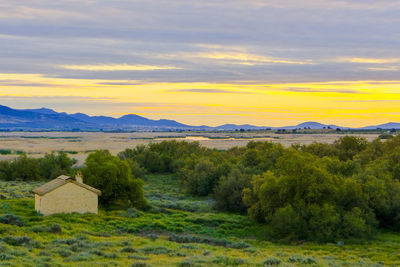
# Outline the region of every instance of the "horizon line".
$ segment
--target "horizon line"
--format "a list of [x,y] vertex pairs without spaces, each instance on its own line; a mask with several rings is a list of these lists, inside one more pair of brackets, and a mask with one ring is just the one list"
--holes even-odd
[[176,120],[172,119],[165,118],[157,119],[153,119],[140,115],[136,113],[127,113],[119,117],[108,116],[104,115],[89,115],[85,113],[81,112],[69,113],[61,111],[56,111],[55,109],[49,108],[43,106],[39,108],[15,108],[8,106],[0,104],[0,105],[11,109],[23,111],[27,111],[45,109],[51,110],[55,112],[60,114],[65,113],[63,114],[71,115],[80,113],[92,117],[107,117],[115,119],[119,119],[125,116],[130,115],[134,115],[142,117],[147,119],[156,121],[159,120],[169,120],[191,127],[206,127],[215,128],[227,125],[243,126],[245,125],[262,128],[279,128],[292,127],[296,127],[302,124],[309,123],[315,123],[320,124],[327,127],[332,126],[337,128],[360,129],[371,127],[376,127],[387,124],[396,123],[400,123],[400,122],[395,122],[391,121],[383,123],[376,125],[369,125],[358,127],[346,126],[338,125],[335,123],[324,123],[314,120],[307,120],[299,122],[293,125],[270,126],[262,125],[258,125],[247,123],[243,123],[239,124],[227,122],[228,123],[219,124],[215,126],[203,125],[193,125],[182,123]]

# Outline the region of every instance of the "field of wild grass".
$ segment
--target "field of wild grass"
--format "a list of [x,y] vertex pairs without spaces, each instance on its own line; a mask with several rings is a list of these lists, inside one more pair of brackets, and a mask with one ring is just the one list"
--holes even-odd
[[[210,148],[224,149],[225,150],[235,146],[244,146],[250,141],[264,141],[268,140],[275,143],[280,143],[285,146],[289,146],[293,144],[309,144],[313,142],[317,142],[332,143],[344,135],[342,133],[328,132],[326,130],[312,131],[308,134],[277,134],[273,131],[220,132],[191,132],[187,133],[167,132],[144,132],[122,133],[80,132],[4,132],[0,133],[0,160],[9,160],[13,159],[19,155],[25,153],[32,157],[42,157],[44,154],[56,151],[64,151],[78,161],[78,165],[83,165],[88,153],[98,149],[106,149],[116,154],[128,147],[135,147],[138,145],[160,142],[167,140],[176,140],[197,141],[203,146]],[[361,133],[346,133],[348,134],[365,138],[368,140],[372,140],[378,137],[380,133]],[[16,150],[9,150],[10,146]]]
[[7,266],[400,266],[400,234],[380,233],[375,240],[346,242],[327,244],[304,243],[284,244],[259,239],[263,234],[263,228],[252,222],[246,216],[216,212],[212,210],[212,200],[205,198],[190,198],[181,192],[179,185],[173,176],[161,175],[146,176],[145,195],[153,207],[150,211],[142,212],[134,209],[105,211],[100,209],[99,215],[84,214],[54,215],[45,217],[38,215],[34,209],[33,195],[29,192],[40,183],[0,182],[0,266]]

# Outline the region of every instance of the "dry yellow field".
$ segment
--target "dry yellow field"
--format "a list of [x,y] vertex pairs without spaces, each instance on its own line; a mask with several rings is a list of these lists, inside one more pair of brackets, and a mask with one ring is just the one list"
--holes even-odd
[[[123,133],[83,132],[4,132],[0,133],[0,149],[6,149],[17,150],[26,152],[29,156],[39,157],[46,153],[50,153],[53,151],[59,151],[74,152],[70,156],[77,159],[79,164],[83,163],[88,153],[97,149],[107,149],[116,154],[126,148],[134,147],[138,145],[159,142],[166,140],[175,140],[198,141],[201,145],[212,148],[225,149],[236,146],[245,146],[250,140],[263,141],[269,141],[287,146],[294,144],[309,144],[313,142],[318,142],[331,143],[345,135],[338,133],[294,134],[277,134],[271,131],[260,132],[186,132],[182,133],[172,132],[145,132]],[[352,134],[355,136],[360,136],[370,140],[377,138],[379,134]],[[11,155],[1,155],[0,159],[11,159],[17,156],[13,154]]]

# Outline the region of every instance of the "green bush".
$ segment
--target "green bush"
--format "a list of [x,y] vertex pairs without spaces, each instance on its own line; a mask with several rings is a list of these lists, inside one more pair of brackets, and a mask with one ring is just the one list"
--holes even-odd
[[15,180],[30,181],[39,181],[45,179],[47,180],[55,178],[62,174],[70,174],[72,166],[76,163],[76,160],[69,158],[66,153],[62,152],[57,153],[59,154],[47,154],[42,158],[37,159],[35,158],[27,157],[24,153],[17,158],[11,161],[0,161],[0,180],[11,181]]
[[72,166],[77,162],[75,159],[72,159],[68,157],[67,153],[66,153],[62,151],[55,154],[56,153],[46,154],[43,158],[39,159],[40,176],[44,179],[48,180],[53,179],[63,174],[70,174]]
[[[274,235],[279,238],[306,239],[320,241],[333,241],[338,237],[364,237],[368,235],[371,227],[375,221],[367,214],[371,211],[366,206],[366,201],[363,194],[354,191],[354,185],[343,191],[347,180],[339,176],[334,175],[328,172],[321,160],[307,153],[302,153],[296,150],[288,150],[278,161],[277,166],[278,170],[276,175],[270,172],[253,178],[252,187],[244,189],[244,201],[249,207],[248,213],[255,219],[268,224]],[[345,201],[346,197],[350,201]]]
[[170,236],[169,236],[168,240],[171,241],[179,243],[202,243],[216,246],[220,246],[234,248],[238,249],[247,248],[251,246],[244,242],[233,242],[226,239],[221,239],[206,237],[195,236],[189,235],[178,235],[174,234]]
[[192,195],[200,196],[204,196],[208,195],[212,192],[214,187],[217,183],[219,178],[217,173],[217,169],[215,165],[209,160],[205,159],[199,159],[196,164],[192,170],[188,170],[185,174],[185,179],[184,181],[187,192]]
[[167,248],[162,246],[156,247],[148,246],[150,247],[146,247],[140,250],[141,251],[146,254],[160,255],[167,254],[171,253],[173,251]]
[[143,181],[134,177],[133,176],[128,163],[117,157],[111,155],[109,151],[100,150],[90,154],[86,160],[86,166],[83,170],[83,173],[86,183],[102,191],[99,201],[102,205],[106,206],[121,205],[125,206],[128,204],[141,209],[147,207],[147,203],[144,198],[143,189]]
[[14,225],[19,226],[21,227],[26,225],[26,224],[21,217],[17,216],[13,214],[8,214],[0,216],[0,223]]
[[8,155],[12,153],[13,152],[9,149],[0,149],[0,154],[3,155]]
[[309,264],[313,264],[313,265],[317,263],[313,258],[301,256],[302,255],[293,255],[288,258],[288,262],[292,263]]
[[0,255],[0,259],[1,261],[5,261],[13,259],[13,256],[11,255],[9,255],[5,253],[1,253]]
[[41,180],[40,173],[39,163],[37,159],[27,157],[26,155],[22,155],[10,163],[10,172],[7,180],[14,180],[33,181]]
[[240,258],[232,258],[225,256],[216,256],[213,260],[212,262],[218,265],[225,266],[233,266],[242,265],[246,263],[245,260],[244,260]]
[[48,232],[51,233],[59,234],[62,233],[62,227],[58,224],[54,224],[52,225],[48,228]]
[[274,257],[268,257],[263,263],[264,266],[269,266],[280,265],[282,261],[278,258]]
[[250,176],[243,174],[238,168],[233,168],[230,173],[226,176],[222,177],[219,182],[214,191],[215,207],[216,209],[226,211],[238,212],[242,213],[246,211],[246,207],[242,200],[242,190],[250,185]]
[[9,245],[14,246],[25,246],[38,248],[40,245],[39,241],[33,239],[27,236],[7,236],[1,239]]

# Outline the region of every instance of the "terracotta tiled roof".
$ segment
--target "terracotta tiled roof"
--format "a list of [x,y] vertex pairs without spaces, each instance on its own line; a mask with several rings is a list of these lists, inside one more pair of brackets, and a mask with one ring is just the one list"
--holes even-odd
[[43,185],[31,191],[34,193],[42,196],[56,189],[57,188],[62,186],[67,183],[71,182],[86,189],[95,193],[98,195],[101,195],[101,191],[94,188],[88,185],[81,183],[70,177],[63,175],[62,175],[54,179]]

